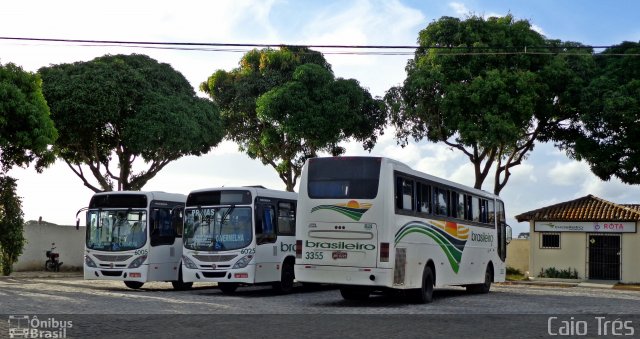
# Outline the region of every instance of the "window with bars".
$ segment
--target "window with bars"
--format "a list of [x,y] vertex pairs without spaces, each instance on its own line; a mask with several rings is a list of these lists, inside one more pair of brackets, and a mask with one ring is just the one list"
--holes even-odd
[[555,249],[559,249],[560,247],[560,233],[553,233],[547,232],[541,234],[541,248]]

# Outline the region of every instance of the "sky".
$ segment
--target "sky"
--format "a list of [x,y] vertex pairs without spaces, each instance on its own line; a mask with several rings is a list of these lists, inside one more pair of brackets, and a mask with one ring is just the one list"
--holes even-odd
[[[221,0],[213,1],[115,0],[104,2],[59,0],[55,1],[8,0],[0,8],[0,37],[124,41],[271,44],[334,45],[415,45],[420,30],[443,16],[464,18],[470,15],[493,16],[513,15],[517,19],[529,20],[533,28],[548,38],[579,42],[593,46],[610,46],[626,41],[640,41],[640,2],[632,0],[609,1],[595,0],[480,1],[400,0]],[[615,203],[640,203],[640,187],[626,185],[615,179],[605,182],[592,175],[587,164],[570,159],[551,144],[538,144],[523,164],[514,168],[510,180],[501,193],[507,209],[507,219],[515,235],[529,230],[528,222],[518,223],[513,217],[524,212],[592,194]],[[160,62],[167,63],[186,77],[197,92],[199,84],[218,69],[230,70],[236,67],[246,48],[234,51],[149,49],[104,45],[69,44],[7,40],[0,39],[0,64],[14,63],[31,72],[53,64],[87,61],[106,54],[146,54]],[[170,164],[146,185],[144,189],[188,194],[191,190],[219,186],[261,185],[275,189],[286,188],[273,169],[239,152],[235,143],[225,141],[205,155],[184,157]],[[13,168],[8,174],[17,179],[25,220],[43,220],[62,225],[74,225],[77,210],[88,205],[92,193],[64,162],[59,161],[39,174],[32,168]],[[371,153],[364,151],[359,143],[345,142],[346,155],[386,156],[403,162],[416,169],[467,185],[473,185],[473,168],[463,155],[440,144],[412,141],[405,148],[399,147],[390,129],[380,139]],[[412,55],[359,55],[330,53],[337,51],[319,49],[330,63],[337,77],[356,79],[375,96],[383,96],[389,88],[401,84],[405,77],[405,65]],[[482,189],[492,191],[493,179],[489,178]]]

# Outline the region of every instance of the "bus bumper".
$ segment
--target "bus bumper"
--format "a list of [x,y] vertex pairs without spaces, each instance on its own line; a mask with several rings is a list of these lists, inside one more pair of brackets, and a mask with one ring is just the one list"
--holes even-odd
[[251,264],[242,269],[214,270],[207,270],[198,268],[196,269],[187,268],[184,264],[182,266],[183,282],[214,282],[218,283],[222,282],[229,283],[254,284],[255,280],[255,267]]
[[300,282],[346,285],[353,285],[379,287],[393,287],[393,269],[377,268],[366,268],[348,267],[330,266],[314,265],[296,264],[294,268],[296,280]]
[[134,269],[124,268],[119,269],[103,268],[98,268],[90,267],[85,264],[84,267],[84,280],[102,280],[129,281],[148,282],[148,265],[144,264],[139,267]]

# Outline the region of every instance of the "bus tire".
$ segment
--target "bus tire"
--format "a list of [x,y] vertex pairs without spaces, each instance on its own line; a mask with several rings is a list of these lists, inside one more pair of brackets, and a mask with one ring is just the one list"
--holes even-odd
[[238,283],[227,283],[221,282],[217,284],[220,290],[221,290],[223,294],[233,294],[236,290],[238,287]]
[[360,286],[344,286],[340,288],[340,292],[344,300],[365,300],[369,298],[370,292],[368,288]]
[[289,263],[284,263],[281,274],[281,279],[273,284],[273,288],[279,293],[286,294],[292,292],[294,285],[295,276],[293,264]]
[[141,288],[144,284],[143,282],[133,281],[124,281],[124,284],[129,288],[133,289],[137,289]]
[[493,278],[493,272],[490,266],[488,266],[485,272],[485,274],[484,283],[479,284],[467,285],[466,288],[467,292],[475,294],[485,294],[489,292]]
[[183,281],[182,270],[180,266],[178,280],[174,281],[171,282],[174,289],[177,290],[184,290],[189,289],[193,286],[193,282],[185,282]]
[[423,271],[422,282],[421,287],[413,291],[412,296],[413,302],[420,304],[430,303],[433,299],[433,294],[435,282],[434,275],[431,266],[426,266]]

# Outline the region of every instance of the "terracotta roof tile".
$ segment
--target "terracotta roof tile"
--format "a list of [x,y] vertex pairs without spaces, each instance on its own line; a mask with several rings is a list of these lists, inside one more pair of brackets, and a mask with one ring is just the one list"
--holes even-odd
[[616,204],[592,195],[587,196],[573,200],[545,207],[520,214],[515,217],[518,222],[533,220],[540,221],[591,221],[604,220],[627,221],[636,221],[640,220],[640,204]]

